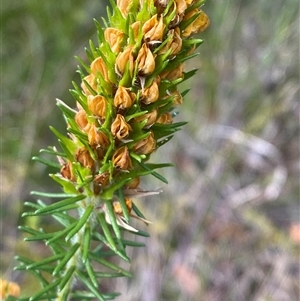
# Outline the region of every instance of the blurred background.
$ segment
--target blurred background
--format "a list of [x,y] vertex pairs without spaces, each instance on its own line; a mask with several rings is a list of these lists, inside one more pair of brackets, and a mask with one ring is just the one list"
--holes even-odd
[[[182,106],[178,107],[177,121],[185,120],[189,122],[169,143],[155,153],[151,162],[171,162],[176,165],[161,172],[170,182],[166,186],[149,175],[140,186],[146,189],[162,188],[163,192],[158,196],[135,200],[137,204],[153,225],[147,227],[138,222],[133,225],[150,233],[150,238],[138,238],[146,243],[146,248],[128,250],[133,264],[124,264],[135,276],[131,279],[117,279],[101,286],[104,291],[117,290],[123,295],[115,300],[146,301],[295,301],[299,300],[299,252],[300,248],[299,169],[299,4],[297,0],[281,1],[209,0],[203,9],[211,18],[210,28],[198,37],[206,40],[199,48],[200,55],[186,65],[186,69],[199,68],[198,73],[181,87],[181,91],[191,88]],[[84,50],[90,38],[95,39],[94,17],[99,20],[104,15],[107,2],[98,0],[80,1],[25,0],[21,1],[2,1],[1,20],[2,43],[0,48],[2,60],[1,65],[1,237],[0,244],[1,266],[0,277],[19,283],[25,295],[36,290],[37,284],[26,274],[13,271],[15,254],[43,258],[49,251],[41,244],[23,243],[23,236],[17,229],[17,225],[23,224],[50,229],[56,225],[51,220],[23,219],[21,215],[25,201],[35,201],[29,191],[57,191],[57,186],[47,175],[52,170],[30,160],[41,148],[58,144],[48,127],[52,125],[64,132],[65,125],[59,110],[55,105],[55,98],[60,98],[74,108],[75,103],[68,91],[72,80],[79,81],[79,75],[75,73],[77,62],[74,55],[85,58]]]

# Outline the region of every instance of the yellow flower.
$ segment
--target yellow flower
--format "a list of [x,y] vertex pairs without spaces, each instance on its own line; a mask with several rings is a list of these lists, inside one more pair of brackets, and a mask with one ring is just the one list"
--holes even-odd
[[176,11],[178,15],[180,15],[184,13],[187,8],[187,1],[185,0],[175,0],[174,2],[176,6]]
[[177,90],[173,91],[173,92],[169,94],[169,96],[173,96],[173,103],[174,105],[178,105],[182,104],[183,99],[181,93]]
[[169,112],[165,112],[167,113],[164,113],[158,118],[156,122],[162,124],[172,124],[173,120],[173,119],[170,113]]
[[141,21],[137,21],[135,22],[131,25],[133,32],[134,39],[136,40],[138,37],[139,32],[141,24]]
[[96,184],[103,187],[107,185],[109,181],[109,178],[110,176],[108,172],[104,172],[104,173],[99,174],[95,176],[94,181]]
[[87,133],[88,132],[90,128],[90,124],[89,124],[87,119],[86,112],[82,109],[81,109],[76,113],[75,117],[75,121],[79,128],[85,132]]
[[122,140],[126,138],[129,134],[129,131],[132,131],[132,129],[130,125],[126,122],[124,116],[120,115],[122,114],[117,114],[117,115],[114,121],[111,126],[111,131],[114,137],[115,136],[116,136],[118,140]]
[[107,102],[106,98],[101,95],[97,95],[95,96],[89,95],[88,98],[88,107],[91,113],[96,116],[101,118],[103,120],[105,119],[107,108]]
[[134,119],[138,122],[143,122],[144,120],[148,120],[147,121],[144,127],[146,128],[150,128],[156,121],[157,117],[158,114],[157,109],[156,109],[151,112],[145,114]]
[[202,10],[194,9],[193,9],[184,16],[183,20],[187,20],[189,19],[196,14],[200,12],[199,16],[184,30],[182,34],[184,37],[188,37],[193,34],[203,32],[209,26],[210,22],[209,18]]
[[170,81],[175,80],[179,78],[183,78],[183,63],[181,64],[179,64],[175,69],[161,73],[161,78],[164,78],[170,80]]
[[121,109],[126,109],[130,108],[133,104],[136,98],[136,95],[125,88],[121,86],[119,86],[116,92],[114,99],[114,106]]
[[123,146],[118,149],[117,149],[113,155],[112,160],[114,166],[119,169],[123,170],[127,170],[131,168],[132,168],[132,164],[129,153],[128,148],[125,146]]
[[142,32],[144,37],[144,40],[148,42],[151,41],[162,41],[164,30],[165,26],[163,22],[163,17],[160,17],[158,21],[157,16],[158,15],[154,15],[152,18],[145,22],[142,28]]
[[63,164],[60,170],[60,172],[63,177],[72,181],[75,181],[76,179],[77,178],[73,175],[72,170],[72,164],[69,160]]
[[178,27],[174,28],[176,29],[172,29],[168,31],[168,36],[172,36],[172,37],[169,41],[159,52],[159,54],[163,54],[170,50],[171,49],[172,49],[172,53],[171,51],[170,55],[174,55],[178,53],[181,50],[182,46],[182,40],[180,34],[180,28]]
[[140,182],[140,178],[138,177],[135,178],[125,185],[125,188],[128,189],[135,189],[139,186]]
[[156,145],[156,139],[155,141],[154,136],[153,132],[150,132],[150,135],[146,138],[139,141],[133,146],[133,151],[138,154],[140,155],[145,154],[145,155],[150,153],[154,150]]
[[124,74],[124,71],[125,73],[127,63],[129,62],[129,70],[131,75],[133,74],[134,66],[133,45],[128,45],[124,50],[124,51],[119,53],[116,59],[116,66],[117,70],[115,70],[119,73]]
[[97,57],[91,64],[91,71],[96,77],[98,73],[100,73],[105,81],[109,83],[108,70],[106,65],[101,57]]
[[76,161],[80,163],[82,166],[87,168],[92,169],[94,165],[94,161],[91,156],[88,150],[84,147],[77,149],[76,154],[75,152],[75,157]]
[[121,12],[123,16],[127,16],[129,8],[130,3],[131,5],[132,0],[117,0],[117,5]]
[[92,124],[90,129],[88,133],[88,138],[89,144],[93,147],[99,148],[99,147],[103,149],[107,147],[109,144],[109,140],[107,136],[101,131],[99,131],[95,125],[96,124]]
[[154,102],[158,100],[159,96],[159,90],[158,86],[160,82],[160,78],[158,77],[154,80],[153,80],[152,84],[141,93],[141,101],[145,104],[149,104]]
[[124,33],[120,30],[113,28],[106,28],[104,32],[104,36],[106,41],[108,42],[110,46],[112,51],[117,54],[118,53],[120,52],[121,48],[121,44],[123,40],[124,36]]
[[0,294],[1,300],[9,296],[19,297],[20,295],[20,288],[18,284],[13,282],[7,282],[7,281],[0,278]]
[[[91,74],[85,77],[84,78],[84,79],[94,91],[97,91],[97,87],[96,78],[94,75],[95,74]],[[84,93],[86,96],[91,95],[91,93],[90,91],[84,82],[82,82],[81,85],[82,88]]]
[[104,172],[104,173],[99,174],[94,177],[94,185],[93,189],[95,194],[98,195],[101,191],[103,187],[107,186],[107,185],[109,182],[110,174],[108,172]]
[[151,51],[147,46],[145,42],[140,49],[136,60],[138,64],[138,69],[141,74],[146,75],[150,74],[154,71],[155,67],[155,62],[154,57]]

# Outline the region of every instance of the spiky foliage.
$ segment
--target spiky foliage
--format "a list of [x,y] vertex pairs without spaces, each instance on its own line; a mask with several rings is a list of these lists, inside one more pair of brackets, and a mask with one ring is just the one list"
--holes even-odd
[[[74,89],[70,90],[77,104],[77,109],[70,108],[60,100],[56,101],[67,123],[67,136],[50,127],[57,137],[62,150],[58,152],[56,148],[50,148],[42,151],[58,157],[58,163],[50,162],[43,158],[35,157],[34,159],[57,168],[59,172],[50,176],[61,185],[64,193],[52,194],[33,193],[59,199],[48,206],[40,200],[36,203],[26,203],[35,210],[22,215],[27,216],[51,215],[62,225],[62,229],[56,232],[48,233],[26,227],[21,227],[23,231],[32,234],[25,240],[36,241],[42,240],[52,249],[53,255],[39,262],[19,257],[20,264],[18,269],[28,270],[40,280],[42,289],[33,296],[21,300],[46,300],[91,299],[106,300],[115,298],[116,293],[103,293],[99,291],[100,278],[130,276],[128,272],[107,260],[107,256],[116,255],[129,262],[126,252],[127,245],[139,247],[140,243],[123,239],[122,231],[130,231],[138,235],[148,236],[146,232],[133,228],[130,224],[130,218],[134,217],[147,224],[150,224],[132,201],[131,197],[157,194],[159,191],[144,191],[139,186],[141,176],[152,175],[163,181],[168,182],[155,170],[170,165],[148,163],[151,153],[170,140],[174,134],[185,123],[173,121],[175,105],[181,104],[186,92],[180,93],[177,86],[195,74],[196,71],[184,72],[184,62],[197,54],[193,53],[203,40],[192,38],[193,35],[202,31],[209,25],[209,19],[200,8],[204,1],[182,0],[118,0],[117,3],[111,1],[112,9],[107,11],[108,21],[102,19],[104,27],[95,19],[98,35],[98,46],[91,41],[86,52],[89,63],[87,64],[78,57],[82,67],[78,69],[81,77],[81,87],[74,83]],[[83,282],[86,288],[84,291],[75,289],[74,282]]]

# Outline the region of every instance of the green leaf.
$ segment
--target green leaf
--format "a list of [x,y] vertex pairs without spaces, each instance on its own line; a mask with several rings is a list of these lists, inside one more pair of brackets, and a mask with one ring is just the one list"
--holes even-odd
[[121,234],[119,226],[117,223],[116,217],[114,211],[113,206],[111,202],[112,201],[107,201],[106,204],[108,210],[107,210],[112,227],[116,236],[116,239],[120,248],[121,248],[124,253],[125,253],[125,250],[121,241]]
[[77,202],[86,198],[86,196],[84,195],[76,195],[78,196],[68,198],[58,202],[56,202],[43,208],[41,208],[35,211],[36,214],[46,213],[53,210],[57,209],[61,207],[65,207],[66,206]]
[[[112,199],[115,192],[116,191],[122,187],[127,183],[134,178],[141,176],[144,176],[149,174],[156,175],[160,176],[162,181],[166,183],[167,180],[153,171],[155,169],[173,166],[172,164],[143,164],[143,166],[139,163],[139,165],[143,168],[139,169],[136,169],[123,174],[117,179],[116,183],[112,184],[110,187],[105,189],[101,192],[100,197],[104,200],[108,200]],[[148,167],[149,168],[145,168],[144,166]]]
[[80,58],[81,57],[75,56],[75,58],[81,65],[86,71],[89,75],[91,71],[90,72],[90,67]]
[[190,6],[186,9],[186,13],[194,9],[195,8],[201,7],[205,2],[207,0],[201,0],[197,1]]
[[42,153],[46,153],[51,154],[56,156],[65,157],[66,157],[66,154],[62,152],[55,151],[55,150],[49,147],[49,149],[40,149],[40,151],[38,152]]
[[143,242],[133,241],[122,239],[122,241],[123,245],[135,247],[145,247],[145,244]]
[[56,267],[54,271],[53,272],[53,276],[57,276],[60,271],[64,268],[70,259],[74,256],[75,252],[79,249],[80,245],[79,243],[75,243],[70,249],[64,257],[59,263]]
[[96,277],[99,278],[110,278],[125,277],[125,276],[119,273],[112,272],[108,273],[110,272],[95,272]]
[[66,235],[74,228],[77,223],[77,221],[73,223],[68,226],[64,229],[58,232],[52,233],[51,232],[52,236],[46,243],[46,245],[49,245],[53,243],[57,240]]
[[59,99],[57,99],[57,103],[56,104],[61,111],[62,111],[64,115],[70,119],[73,119],[73,121],[77,112],[76,110],[75,112],[75,110],[71,108],[62,101]]
[[33,159],[31,160],[39,162],[46,165],[46,166],[53,167],[57,169],[60,169],[61,167],[61,165],[60,164],[56,162],[50,161],[46,159],[35,156],[31,158]]
[[98,285],[97,279],[93,268],[91,265],[89,260],[87,260],[85,264],[87,271],[87,272],[92,283],[96,288]]
[[134,203],[132,203],[132,208],[135,213],[140,217],[144,219],[145,219],[145,217],[142,213]]
[[74,265],[70,266],[72,267],[68,267],[68,269],[66,273],[61,280],[61,281],[59,285],[59,290],[62,291],[67,283],[71,280],[71,278],[76,270],[76,266]]
[[121,178],[113,184],[107,188],[103,189],[103,190],[100,195],[100,197],[104,200],[110,200],[112,199],[115,192],[116,191],[122,187],[128,182],[129,182],[131,178],[130,176],[127,178]]
[[193,16],[186,20],[182,21],[181,22],[179,26],[181,31],[185,30],[188,26],[194,22],[200,14],[200,12],[196,13]]
[[78,195],[78,193],[76,194],[59,193],[51,193],[35,191],[31,191],[31,193],[29,194],[33,195],[42,196],[52,198],[62,198],[67,197],[71,198],[79,196]]
[[91,253],[89,253],[89,257],[93,260],[109,268],[118,272],[127,277],[132,277],[132,276],[129,272],[115,264],[112,263],[104,259],[97,254]]
[[84,264],[87,261],[89,249],[90,249],[91,234],[91,230],[89,226],[90,225],[86,225],[85,229],[84,230],[83,248],[82,255],[82,260]]
[[64,192],[65,190],[66,194],[78,195],[78,192],[73,182],[69,180],[64,178],[59,174],[50,174],[50,176],[51,178],[62,186]]
[[126,205],[124,196],[123,191],[122,189],[118,189],[118,199],[120,203],[122,209],[123,215],[127,223],[128,222],[130,218],[128,209]]
[[65,239],[67,241],[69,241],[75,234],[79,232],[79,231],[86,223],[94,209],[94,206],[90,205],[85,209],[84,215],[83,213],[82,217],[79,220],[76,225],[68,234]]
[[[64,254],[58,254],[53,256],[52,256],[35,263],[31,264],[27,266],[27,269],[36,269],[42,266],[52,262],[55,261],[56,261],[64,257]],[[54,265],[53,268],[54,270]]]
[[105,299],[103,295],[98,291],[98,284],[96,288],[91,281],[83,273],[78,270],[76,272],[78,276],[81,280],[95,296],[101,301],[105,301]]
[[83,93],[81,87],[79,87],[77,83],[73,81],[72,82],[73,86],[75,89],[76,90],[71,89],[69,90],[71,94],[79,103],[83,108],[86,112],[90,112],[89,111],[87,103],[87,98]]
[[115,252],[117,252],[117,248],[110,232],[106,220],[105,222],[104,213],[101,213],[97,215],[99,222],[101,226],[106,239],[107,239],[109,247]]
[[55,215],[57,213],[71,210],[79,208],[77,204],[69,204],[71,205],[67,205],[62,207],[41,213],[40,213],[36,215]]
[[28,300],[32,301],[39,300],[39,297],[43,296],[45,294],[53,289],[58,286],[58,285],[61,280],[60,278],[55,281],[54,281],[45,287],[40,291]]
[[134,234],[145,237],[150,237],[149,233],[148,233],[144,231],[140,230]]
[[59,139],[66,147],[69,151],[72,154],[76,152],[77,146],[74,141],[73,141],[64,135],[62,134],[54,128],[55,127],[50,126],[50,129]]
[[168,184],[168,181],[162,176],[156,172],[154,171],[153,170],[150,166],[149,168],[149,165],[141,163],[138,164],[148,171],[155,177],[165,183]]

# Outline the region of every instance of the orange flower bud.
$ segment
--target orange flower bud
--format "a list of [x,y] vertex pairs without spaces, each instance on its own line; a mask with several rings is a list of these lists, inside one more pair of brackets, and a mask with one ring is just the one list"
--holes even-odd
[[156,122],[162,124],[172,124],[173,120],[173,119],[170,113],[169,112],[165,112],[167,113],[164,113],[158,118]]
[[[119,201],[114,201],[113,204],[114,211],[116,214],[123,215],[123,213],[121,205]],[[132,200],[129,198],[125,198],[125,203],[129,213],[131,212],[132,208]]]
[[79,128],[85,132],[87,133],[88,132],[90,128],[90,124],[89,124],[87,119],[86,112],[82,109],[78,111],[75,116],[75,121]]
[[169,95],[172,96],[173,96],[173,103],[174,105],[178,105],[182,104],[183,99],[181,93],[177,90],[176,90]]
[[140,49],[136,60],[138,64],[138,71],[145,75],[150,74],[154,71],[155,67],[155,62],[154,57],[151,51],[147,46],[145,42]]
[[88,150],[84,147],[77,149],[75,156],[77,163],[78,161],[81,165],[82,166],[91,169],[94,165],[94,161],[91,156]]
[[98,73],[100,73],[105,81],[109,83],[108,70],[106,65],[101,57],[97,57],[91,64],[91,71],[96,77]]
[[125,188],[130,189],[135,189],[139,186],[140,182],[140,178],[138,177],[135,178],[130,181],[130,182],[125,185]]
[[117,6],[120,10],[123,16],[126,17],[128,13],[130,2],[131,4],[132,0],[117,0]]
[[108,42],[110,46],[112,51],[117,54],[118,53],[119,53],[121,49],[121,45],[124,37],[124,33],[121,31],[117,29],[113,28],[106,28],[104,32],[104,36],[106,41]]
[[20,295],[20,288],[18,284],[13,282],[9,282],[3,279],[0,279],[0,294],[1,300],[3,300],[7,297],[10,296],[19,297]]
[[107,102],[106,98],[101,95],[97,95],[95,96],[89,95],[88,98],[88,107],[91,113],[96,116],[99,117],[104,120],[106,116],[107,104]]
[[175,69],[168,71],[166,71],[160,74],[161,78],[164,78],[170,80],[170,81],[175,80],[179,78],[183,78],[183,64],[179,64]]
[[187,1],[185,0],[175,0],[174,2],[176,6],[176,12],[178,15],[182,15],[185,11],[187,8]]
[[129,60],[129,68],[131,76],[133,73],[134,67],[134,63],[133,48],[135,46],[129,45],[124,50],[124,51],[119,53],[116,59],[116,63],[117,71],[121,73],[122,75],[125,72],[127,63]]
[[151,112],[145,114],[141,116],[135,118],[136,121],[139,122],[144,122],[142,121],[147,120],[147,123],[145,124],[145,128],[148,128],[152,126],[156,121],[158,112],[157,113],[157,109],[156,109]]
[[96,124],[92,124],[90,129],[88,133],[88,140],[90,145],[95,147],[104,149],[105,148],[109,145],[109,140],[107,136],[100,130],[99,131],[95,125]]
[[75,181],[76,179],[77,178],[73,175],[72,170],[72,164],[69,160],[68,162],[65,162],[62,166],[60,170],[60,172],[63,177],[72,181]]
[[[97,91],[97,87],[96,78],[94,75],[95,74],[91,74],[85,77],[84,78],[84,79],[94,91]],[[83,81],[81,84],[81,88],[82,87],[84,93],[86,96],[91,95],[91,93],[89,89],[87,87]]]
[[133,104],[135,100],[136,96],[134,93],[132,93],[127,89],[121,86],[119,86],[116,92],[114,99],[114,106],[118,108],[125,109],[126,109],[130,108]]
[[155,149],[156,143],[153,132],[150,132],[150,135],[146,138],[139,141],[133,146],[133,151],[138,154],[148,154],[152,152]]
[[139,30],[140,30],[141,22],[139,21],[135,21],[137,22],[134,22],[131,26],[133,30],[133,33],[135,40],[138,38]]
[[[202,11],[200,11],[200,13],[198,17],[184,30],[182,34],[184,37],[188,37],[193,34],[203,32],[209,26],[210,22],[209,17]],[[193,9],[184,16],[183,20],[187,20],[199,12],[199,10],[197,9]]]
[[174,28],[176,29],[172,29],[168,31],[168,36],[170,36],[171,34],[172,37],[168,43],[159,51],[159,54],[163,54],[170,50],[171,48],[172,50],[172,51],[169,56],[177,54],[181,49],[182,47],[182,40],[180,34],[180,28],[178,27]]
[[160,14],[164,12],[165,8],[166,8],[169,1],[170,0],[154,0],[154,3],[157,9],[158,14]]
[[114,166],[119,169],[123,170],[127,170],[131,168],[132,168],[132,164],[128,149],[126,146],[122,146],[121,148],[117,149],[113,155],[112,160]]
[[157,15],[154,15],[152,18],[145,22],[142,28],[143,36],[144,36],[144,40],[148,42],[149,41],[162,41],[164,30],[165,26],[163,22],[163,17],[160,17],[159,22],[157,19]]
[[145,104],[149,104],[154,102],[158,100],[159,96],[159,90],[158,86],[160,81],[160,78],[159,77],[154,80],[153,80],[152,84],[141,93],[141,101]]
[[111,127],[111,131],[114,137],[115,135],[119,141],[125,138],[129,135],[129,131],[132,131],[132,129],[130,125],[126,122],[124,117],[120,114],[117,114],[116,118],[112,124]]
[[103,187],[107,185],[108,184],[110,175],[109,172],[106,172],[99,174],[95,176],[94,181],[96,184]]

